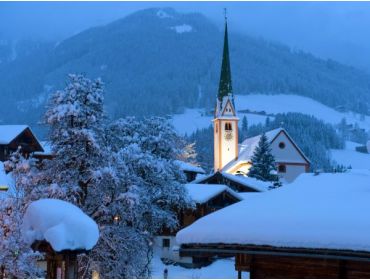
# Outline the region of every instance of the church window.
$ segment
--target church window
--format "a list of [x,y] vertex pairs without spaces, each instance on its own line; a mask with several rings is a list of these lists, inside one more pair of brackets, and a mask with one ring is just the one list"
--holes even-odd
[[279,148],[282,149],[286,148],[285,147],[285,143],[284,142],[280,142],[279,144]]
[[227,131],[231,131],[232,130],[232,126],[231,123],[227,123],[229,122],[225,123],[225,130]]
[[216,129],[216,133],[218,133],[218,124],[216,124],[215,131]]
[[278,172],[281,173],[286,173],[286,165],[281,164],[281,165],[278,166]]

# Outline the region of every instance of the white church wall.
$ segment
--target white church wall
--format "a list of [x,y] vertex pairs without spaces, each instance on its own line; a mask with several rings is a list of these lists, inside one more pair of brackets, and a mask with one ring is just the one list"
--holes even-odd
[[[290,141],[284,133],[280,133],[278,137],[271,143],[271,148],[273,156],[274,155],[276,162],[283,162],[290,163],[288,162],[301,163],[306,163],[305,159],[304,159],[298,151]],[[283,148],[279,147],[279,143],[284,143],[285,147]]]
[[306,172],[306,167],[303,165],[293,165],[285,164],[286,168],[286,172],[284,173],[278,173],[281,178],[285,180],[285,181],[289,183],[293,181],[301,174]]
[[[237,131],[237,122],[235,121],[221,121],[221,133],[222,131],[221,138],[221,146],[222,144],[221,151],[221,161],[222,167],[223,167],[231,161],[235,159],[237,155]],[[228,140],[226,140],[226,135],[227,131],[225,129],[225,123],[227,122],[231,123],[232,127],[232,132],[231,130],[232,135],[232,139]]]

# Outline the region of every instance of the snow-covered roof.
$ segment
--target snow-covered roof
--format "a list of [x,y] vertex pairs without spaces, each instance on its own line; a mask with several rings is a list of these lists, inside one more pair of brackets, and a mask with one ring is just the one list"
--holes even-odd
[[199,219],[195,223],[177,233],[177,242],[182,244],[187,243],[214,244],[218,243],[229,244],[260,245],[295,248],[310,248],[356,250],[370,251],[370,221],[367,216],[370,211],[370,170],[353,170],[347,173],[325,174],[314,175],[307,173],[300,175],[293,183],[272,191],[267,192],[230,206]]
[[268,190],[271,185],[271,182],[265,182],[254,178],[241,175],[235,175],[224,172],[222,172],[222,175],[226,178],[233,181],[246,186],[257,190],[258,191],[263,192]]
[[52,152],[52,147],[50,142],[48,141],[40,141],[40,145],[41,145],[44,151],[43,152],[39,151],[38,151],[33,154],[38,155],[50,155],[54,154]]
[[26,125],[0,125],[0,143],[1,145],[5,145],[8,144],[26,129],[29,127]]
[[31,244],[37,240],[46,240],[52,247],[57,252],[65,250],[91,250],[97,243],[99,236],[99,230],[97,224],[79,208],[72,204],[61,200],[53,199],[43,199],[33,202],[29,205],[24,216],[22,228],[24,239]]
[[236,198],[242,201],[242,197],[241,197],[235,192],[225,185],[207,184],[186,184],[185,187],[187,190],[189,195],[196,203],[200,203],[201,204],[206,202],[215,197],[221,193],[225,191],[227,192]]
[[193,172],[203,174],[205,174],[205,171],[201,167],[193,165],[193,164],[178,160],[174,161],[179,165],[181,170],[184,171]]

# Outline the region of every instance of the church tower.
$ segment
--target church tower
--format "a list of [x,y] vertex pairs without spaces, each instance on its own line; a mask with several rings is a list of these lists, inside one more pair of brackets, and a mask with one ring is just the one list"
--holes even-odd
[[221,72],[218,93],[216,103],[215,114],[213,122],[214,132],[214,170],[215,172],[222,169],[227,164],[238,157],[238,118],[236,115],[234,100],[232,89],[231,73],[229,56],[228,39],[227,18],[225,13],[225,28],[223,54]]

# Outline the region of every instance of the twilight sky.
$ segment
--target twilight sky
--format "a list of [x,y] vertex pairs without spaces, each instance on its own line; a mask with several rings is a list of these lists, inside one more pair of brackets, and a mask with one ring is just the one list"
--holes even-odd
[[92,26],[105,24],[138,10],[151,7],[172,7],[181,12],[200,12],[204,14],[221,27],[223,20],[223,7],[228,8],[230,30],[244,33],[287,44],[293,48],[302,49],[322,58],[332,58],[341,62],[370,70],[370,2],[0,2],[0,39],[17,38],[24,38],[60,40]]

